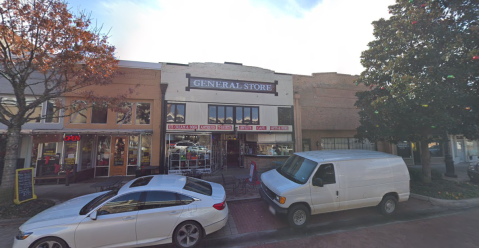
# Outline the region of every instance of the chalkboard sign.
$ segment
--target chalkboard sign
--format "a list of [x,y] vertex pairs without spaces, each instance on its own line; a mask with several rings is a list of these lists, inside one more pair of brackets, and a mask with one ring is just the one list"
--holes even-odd
[[37,198],[35,194],[34,195],[33,178],[33,168],[26,168],[24,169],[18,169],[16,170],[15,181],[15,197],[14,202],[15,204],[19,204],[29,200],[35,199]]

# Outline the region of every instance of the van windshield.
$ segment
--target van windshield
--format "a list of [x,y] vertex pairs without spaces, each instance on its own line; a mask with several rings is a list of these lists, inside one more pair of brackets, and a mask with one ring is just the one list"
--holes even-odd
[[308,179],[317,165],[317,163],[308,159],[295,155],[289,157],[281,167],[277,168],[277,171],[282,175],[288,179],[299,184],[305,184]]

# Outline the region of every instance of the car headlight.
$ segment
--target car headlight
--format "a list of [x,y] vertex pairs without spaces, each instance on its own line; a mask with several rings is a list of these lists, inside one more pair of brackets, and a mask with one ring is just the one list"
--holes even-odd
[[24,240],[32,234],[34,232],[28,232],[18,231],[20,232],[16,235],[16,239],[19,240]]

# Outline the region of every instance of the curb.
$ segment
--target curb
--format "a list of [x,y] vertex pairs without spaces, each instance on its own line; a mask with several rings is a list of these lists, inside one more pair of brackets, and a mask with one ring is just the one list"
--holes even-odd
[[438,206],[455,209],[467,208],[479,206],[479,198],[466,199],[460,200],[452,200],[440,199],[412,193],[409,193],[411,197],[416,199],[428,201],[432,204],[436,206]]

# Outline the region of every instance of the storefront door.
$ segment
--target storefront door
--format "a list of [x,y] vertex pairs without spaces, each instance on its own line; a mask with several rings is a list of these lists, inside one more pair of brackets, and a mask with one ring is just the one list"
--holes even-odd
[[237,140],[228,140],[227,143],[227,166],[239,166],[239,141]]
[[127,159],[127,137],[125,136],[122,136],[118,137],[113,137],[112,147],[113,153],[113,159],[110,160],[110,176],[123,175],[127,174],[126,173]]

